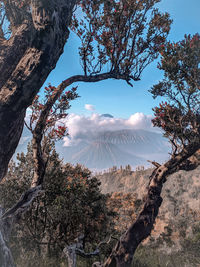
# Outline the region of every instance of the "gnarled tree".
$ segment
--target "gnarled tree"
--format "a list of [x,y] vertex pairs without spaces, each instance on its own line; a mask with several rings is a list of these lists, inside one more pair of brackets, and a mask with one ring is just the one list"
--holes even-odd
[[[26,108],[30,105],[34,97],[46,79],[48,75],[55,66],[62,52],[69,34],[68,27],[70,23],[73,9],[76,2],[75,0],[64,1],[46,1],[40,0],[24,1],[4,0],[0,2],[0,9],[1,13],[0,18],[0,74],[0,134],[0,181],[7,172],[8,163],[14,152],[18,144],[23,127]],[[5,242],[6,236],[6,230],[1,231],[0,240],[0,250],[1,266],[13,266],[13,261]]]
[[171,158],[162,165],[156,162],[152,162],[155,168],[150,177],[147,194],[145,199],[143,208],[135,221],[121,238],[108,259],[102,266],[114,266],[121,267],[130,266],[136,249],[141,242],[150,235],[162,201],[161,194],[162,188],[169,175],[180,170],[184,170],[188,171],[196,168],[200,163],[200,35],[197,34],[192,37],[186,35],[184,40],[177,43],[169,43],[161,48],[161,62],[157,67],[164,71],[164,79],[150,90],[154,97],[163,96],[169,101],[162,104],[154,109],[155,117],[152,123],[163,130],[165,135],[169,140],[172,145],[172,149]]

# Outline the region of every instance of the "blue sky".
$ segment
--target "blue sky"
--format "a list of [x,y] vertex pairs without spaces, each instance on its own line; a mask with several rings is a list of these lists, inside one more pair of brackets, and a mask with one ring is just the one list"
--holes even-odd
[[[70,113],[76,113],[82,115],[90,115],[93,111],[89,111],[84,108],[85,104],[90,104],[95,106],[95,112],[102,114],[105,113],[109,113],[118,118],[127,118],[137,112],[141,112],[147,115],[152,115],[152,107],[158,104],[158,100],[153,100],[151,95],[148,91],[152,85],[162,78],[162,72],[156,69],[157,62],[154,62],[144,71],[140,81],[133,84],[133,88],[129,86],[123,81],[108,80],[101,82],[89,84],[85,83],[79,83],[78,91],[80,98],[74,101],[70,110]],[[199,32],[200,22],[200,0],[163,0],[157,5],[161,11],[170,13],[173,22],[168,39],[172,41],[178,41],[184,38],[184,34],[194,34]],[[65,47],[64,52],[59,61],[56,67],[49,76],[47,80],[47,84],[49,82],[56,86],[63,80],[71,76],[71,75],[82,74],[82,70],[79,63],[77,44],[77,40],[72,33]]]

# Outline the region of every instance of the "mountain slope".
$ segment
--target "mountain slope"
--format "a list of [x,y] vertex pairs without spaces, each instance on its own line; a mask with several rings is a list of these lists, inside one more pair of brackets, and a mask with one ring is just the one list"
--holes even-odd
[[[126,129],[124,130],[97,132],[90,135],[79,136],[79,139],[74,141],[72,146],[63,146],[63,141],[56,142],[56,147],[57,151],[64,160],[66,162],[74,164],[79,163],[96,170],[108,169],[114,165],[118,167],[127,165],[129,164],[134,167],[140,165],[148,166],[147,160],[155,160],[159,162],[162,162],[167,159],[169,148],[168,144],[161,134],[143,130],[130,130]],[[21,152],[26,150],[27,143],[31,140],[31,135],[25,128],[21,141],[17,149],[17,152]]]
[[110,132],[105,132],[100,135],[99,135],[98,139],[102,141],[107,142],[118,145],[120,149],[126,150],[127,152],[139,155],[146,158],[148,154],[159,154],[165,153],[168,151],[169,147],[167,141],[163,138],[161,134],[153,132],[142,130],[118,130],[120,131]]
[[64,155],[65,161],[75,164],[76,163],[80,163],[90,168],[98,170],[110,168],[114,165],[118,167],[122,165],[123,166],[130,164],[133,167],[140,165],[148,166],[147,160],[158,160],[160,163],[167,159],[169,147],[168,144],[162,136],[161,134],[156,133],[148,131],[140,130],[129,130],[125,130],[111,131],[101,132],[95,135],[94,132],[92,139],[87,138],[83,141],[74,146],[64,147],[62,149],[62,155]]
[[125,151],[119,149],[118,146],[111,143],[105,142],[96,141],[84,148],[79,152],[73,155],[70,161],[72,163],[80,163],[90,168],[103,169],[108,168],[114,165],[115,166],[125,165],[129,164],[135,167],[135,166],[139,165],[144,164],[145,160],[141,158],[134,155],[132,155]]

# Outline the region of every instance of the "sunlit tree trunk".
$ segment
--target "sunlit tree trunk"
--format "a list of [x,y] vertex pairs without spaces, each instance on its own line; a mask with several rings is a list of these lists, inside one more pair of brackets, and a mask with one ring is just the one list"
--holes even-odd
[[179,170],[191,170],[196,168],[200,163],[200,143],[194,143],[196,144],[189,145],[178,154],[162,165],[154,162],[154,165],[157,165],[156,169],[152,172],[147,190],[147,194],[145,198],[143,207],[135,222],[134,222],[120,239],[117,243],[111,254],[107,260],[103,265],[105,267],[130,267],[133,259],[134,254],[137,248],[141,242],[149,236],[152,230],[162,202],[161,194],[163,185],[166,181],[167,176]]

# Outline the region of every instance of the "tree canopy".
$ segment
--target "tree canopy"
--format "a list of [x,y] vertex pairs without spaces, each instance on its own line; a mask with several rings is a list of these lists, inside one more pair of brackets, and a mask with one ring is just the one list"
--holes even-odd
[[81,9],[84,16],[73,15],[71,29],[77,34],[80,39],[81,44],[79,51],[81,62],[85,75],[103,73],[107,68],[107,72],[114,73],[129,83],[132,80],[139,80],[142,72],[147,65],[157,58],[160,46],[164,44],[170,29],[171,20],[168,13],[162,14],[158,9],[154,7],[158,0],[145,0],[139,1],[135,0],[111,1],[110,0],[90,1],[85,0],[81,2]]
[[154,86],[150,91],[155,99],[157,96],[165,97],[168,101],[160,104],[160,106],[154,109],[155,114],[155,118],[153,121],[154,125],[163,129],[165,135],[171,142],[174,154],[175,154],[189,144],[198,144],[200,136],[200,34],[193,35],[195,36],[186,35],[183,41],[175,43],[168,42],[161,50],[161,63],[158,64],[158,68],[164,71],[164,79]]

